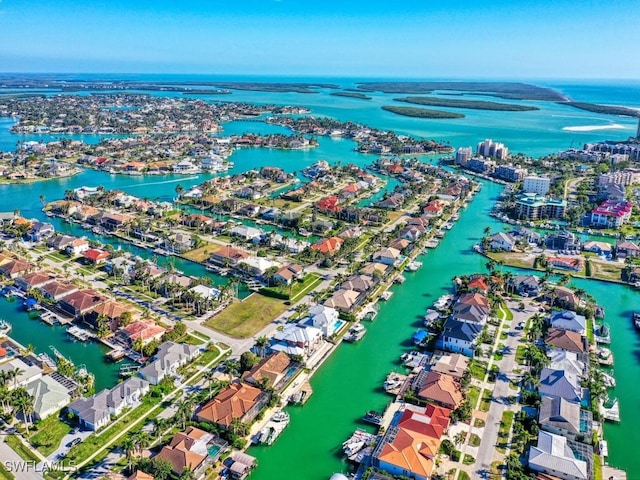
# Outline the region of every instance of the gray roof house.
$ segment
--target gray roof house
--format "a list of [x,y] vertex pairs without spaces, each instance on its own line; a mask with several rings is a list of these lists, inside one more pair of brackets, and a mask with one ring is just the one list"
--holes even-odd
[[550,317],[549,324],[554,328],[567,330],[579,333],[582,335],[586,334],[586,319],[584,316],[580,315],[573,311],[567,310],[553,312]]
[[570,447],[567,438],[544,431],[539,432],[537,447],[531,447],[528,458],[529,468],[535,471],[545,473],[564,480],[589,480],[591,477],[587,462],[578,459]]
[[0,364],[0,371],[8,372],[16,369],[19,370],[19,374],[15,379],[8,382],[6,387],[10,390],[21,386],[25,386],[29,383],[42,377],[43,373],[42,369],[34,365],[28,364],[20,358],[14,358],[8,362]]
[[571,373],[560,370],[554,370],[546,367],[541,370],[539,386],[538,388],[541,396],[548,396],[554,398],[563,398],[571,402],[580,403],[582,399],[582,389],[578,377]]
[[578,377],[585,377],[588,372],[587,364],[580,358],[586,355],[580,355],[574,352],[571,352],[559,349],[551,349],[547,354],[550,359],[549,368],[556,370],[562,370],[575,375]]
[[71,398],[66,388],[48,375],[40,378],[27,384],[26,389],[29,395],[33,396],[33,412],[35,417],[40,420],[44,419],[53,414],[65,406],[70,402]]
[[175,375],[178,368],[198,356],[201,353],[199,347],[185,344],[179,344],[172,342],[166,342],[161,344],[152,362],[147,365],[138,372],[140,376],[152,384],[156,385],[165,377],[169,375]]
[[590,412],[581,409],[580,405],[568,401],[562,398],[554,398],[542,396],[538,420],[542,430],[562,436],[575,441],[577,437],[590,442],[592,430],[592,417]]
[[482,325],[476,323],[459,321],[453,318],[448,318],[444,325],[444,329],[437,343],[437,348],[454,353],[459,353],[473,358],[478,337],[482,330]]
[[29,239],[34,242],[37,242],[54,235],[55,231],[54,227],[51,223],[41,222],[38,221],[33,223],[32,227],[28,234]]
[[519,295],[526,297],[533,297],[538,296],[540,291],[539,284],[539,277],[532,275],[517,275],[509,279],[509,286],[513,288]]
[[87,398],[80,398],[69,405],[67,408],[77,416],[80,425],[90,430],[96,430],[105,426],[110,422],[111,415],[118,416],[125,408],[134,407],[138,405],[143,395],[149,391],[149,382],[137,377],[132,377],[117,385],[110,390],[105,389]]

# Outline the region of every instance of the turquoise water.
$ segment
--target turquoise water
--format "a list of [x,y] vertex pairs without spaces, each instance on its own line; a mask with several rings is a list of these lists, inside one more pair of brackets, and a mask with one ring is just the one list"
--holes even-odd
[[[380,389],[386,373],[399,367],[399,355],[412,347],[410,337],[420,325],[425,310],[438,296],[449,291],[452,276],[483,271],[486,260],[470,251],[487,225],[494,231],[502,230],[503,226],[487,215],[502,187],[485,182],[482,190],[438,248],[419,259],[424,265],[402,285],[394,286],[391,300],[380,305],[380,312],[361,342],[341,346],[312,379],[314,394],[304,408],[290,408],[291,424],[272,447],[253,447],[250,452],[258,457],[260,466],[252,476],[259,480],[272,480],[283,478],[326,479],[335,471],[347,470],[339,446],[357,428],[369,428],[359,421],[367,410],[382,410],[391,399]],[[396,95],[372,93],[373,100],[369,101],[330,96],[328,89],[312,95],[235,91],[223,100],[310,106],[314,114],[326,115],[421,137],[448,141],[454,146],[474,145],[486,137],[503,142],[513,151],[539,156],[588,142],[625,138],[636,133],[637,121],[627,118],[583,112],[566,106],[539,102],[522,102],[542,107],[538,112],[489,112],[466,110],[466,119],[445,121],[415,119],[397,116],[379,109],[381,105],[389,104]],[[631,473],[640,471],[640,459],[634,451],[640,439],[640,416],[637,412],[640,394],[634,385],[640,375],[640,338],[631,326],[630,313],[640,303],[640,293],[627,287],[577,279],[574,284],[588,291],[606,308],[606,322],[611,326],[618,385],[614,393],[620,400],[622,424],[605,426],[611,464],[625,468]],[[126,177],[88,171],[75,177],[27,185],[0,185],[0,210],[7,212],[19,207],[24,216],[42,218],[39,195],[43,193],[48,201],[60,198],[65,190],[83,185],[104,185],[107,189],[118,188],[144,198],[170,200],[175,196],[175,186],[180,182],[186,189],[207,177]],[[377,157],[354,153],[354,143],[349,140],[322,138],[318,148],[301,151],[243,149],[233,153],[234,173],[266,165],[278,165],[289,172],[296,172],[318,160],[366,165]],[[48,351],[49,338],[57,339],[63,352],[76,361],[78,354],[104,385],[116,381],[109,367],[101,361],[102,347],[91,344],[72,344],[63,333],[30,319],[0,300],[0,315],[12,322],[23,321],[14,331],[19,342],[35,344],[38,351]],[[640,107],[640,83],[615,83],[547,82],[575,100]],[[281,132],[281,128],[250,122],[235,122],[224,126],[224,134],[250,132]],[[12,120],[0,118],[0,148],[15,145],[16,137],[7,133]],[[565,127],[614,125],[624,128],[599,131],[566,131]],[[200,266],[185,262],[175,266],[188,273],[197,274],[202,271]],[[353,87],[355,79],[321,79]],[[74,228],[60,222],[55,226],[75,233]],[[219,97],[203,96],[208,101],[219,101]],[[290,81],[307,81],[311,79],[286,79]]]

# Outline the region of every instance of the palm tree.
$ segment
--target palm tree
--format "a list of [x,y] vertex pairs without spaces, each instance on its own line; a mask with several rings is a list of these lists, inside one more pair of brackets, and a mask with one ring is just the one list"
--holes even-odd
[[195,475],[191,468],[187,466],[182,472],[179,477],[179,480],[195,480]]
[[209,370],[204,372],[203,377],[208,383],[208,393],[209,397],[211,397],[211,393],[213,381],[215,378],[215,371],[211,370]]
[[157,438],[155,439],[159,439],[162,434],[166,429],[166,424],[164,420],[160,418],[156,418],[153,423],[153,427],[152,434]]
[[186,422],[191,418],[192,412],[192,406],[189,400],[183,400],[178,404],[178,408],[176,413],[176,417],[181,424],[183,431],[186,427]]
[[131,472],[133,460],[133,455],[136,449],[136,445],[131,437],[127,437],[124,441],[122,445],[122,449],[125,454],[127,462],[127,468],[128,472]]
[[16,387],[17,382],[17,378],[24,373],[25,373],[25,371],[17,367],[9,371],[9,373],[12,378],[14,383],[14,387]]
[[258,353],[263,359],[266,355],[266,349],[269,344],[269,339],[265,336],[261,336],[256,339],[256,344],[255,344],[258,350]]

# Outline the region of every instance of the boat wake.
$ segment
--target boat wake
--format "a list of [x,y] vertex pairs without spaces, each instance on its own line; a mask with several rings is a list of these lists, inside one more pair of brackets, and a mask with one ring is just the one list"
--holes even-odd
[[173,183],[178,183],[186,181],[198,179],[200,177],[198,176],[193,176],[189,177],[185,177],[178,179],[161,181],[157,182],[148,182],[139,184],[129,185],[125,188],[133,188],[152,185],[168,184]]
[[565,131],[580,132],[585,132],[605,130],[613,130],[626,129],[626,127],[622,125],[614,123],[615,124],[603,125],[594,125],[572,126],[564,127],[561,129]]

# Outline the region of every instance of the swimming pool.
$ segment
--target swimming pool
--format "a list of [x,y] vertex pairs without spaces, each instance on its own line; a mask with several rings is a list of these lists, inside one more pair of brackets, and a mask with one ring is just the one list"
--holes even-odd
[[344,320],[337,320],[334,324],[333,331],[336,332],[346,323]]

